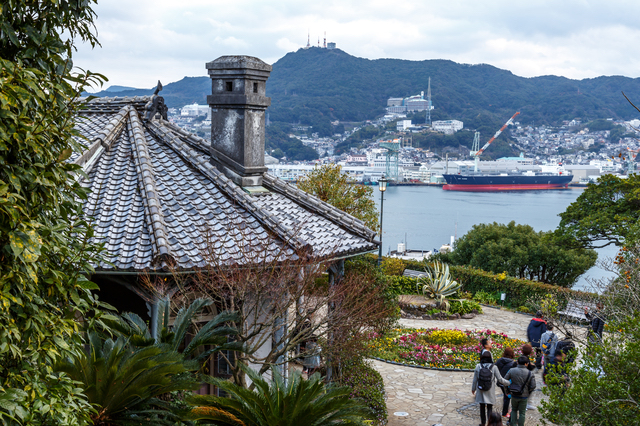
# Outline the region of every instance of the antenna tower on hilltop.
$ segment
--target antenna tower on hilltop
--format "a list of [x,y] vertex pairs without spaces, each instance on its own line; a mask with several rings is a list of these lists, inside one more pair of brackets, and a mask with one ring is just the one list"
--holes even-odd
[[310,31],[308,31],[308,41],[306,47],[307,49],[311,47],[310,42]]
[[326,30],[324,33],[324,37],[323,48],[327,49],[325,48],[327,48],[326,39]]
[[430,127],[431,125],[431,112],[432,106],[431,95],[430,80],[430,76],[428,80],[427,102],[426,122]]

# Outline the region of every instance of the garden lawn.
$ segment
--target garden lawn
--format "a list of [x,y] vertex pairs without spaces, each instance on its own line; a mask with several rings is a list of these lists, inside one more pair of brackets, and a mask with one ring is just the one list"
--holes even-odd
[[522,354],[521,350],[526,341],[510,338],[506,334],[491,330],[454,330],[433,328],[425,329],[402,328],[393,330],[385,335],[374,335],[370,343],[371,356],[385,360],[411,365],[418,365],[433,368],[462,369],[474,369],[478,362],[481,349],[479,341],[483,338],[490,338],[494,344],[491,350],[494,362],[498,360],[507,346],[514,349],[516,359]]

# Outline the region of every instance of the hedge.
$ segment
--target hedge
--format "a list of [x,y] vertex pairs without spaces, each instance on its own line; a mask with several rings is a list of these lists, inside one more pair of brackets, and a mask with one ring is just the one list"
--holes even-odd
[[[462,291],[474,293],[481,291],[492,293],[506,293],[505,305],[511,307],[525,306],[530,298],[542,297],[548,294],[556,295],[559,300],[578,299],[587,299],[592,298],[594,294],[568,289],[564,287],[501,275],[466,266],[449,265],[451,276],[462,285]],[[417,278],[393,276],[389,291],[395,295],[404,294],[422,294],[417,288]],[[424,263],[413,261],[405,261],[406,268],[420,271],[424,271]]]
[[363,400],[371,410],[376,424],[383,425],[387,423],[387,408],[385,400],[384,382],[380,373],[375,369],[371,365],[368,361],[360,358],[343,362],[341,366],[341,374],[340,383],[351,388],[350,398],[357,398]]

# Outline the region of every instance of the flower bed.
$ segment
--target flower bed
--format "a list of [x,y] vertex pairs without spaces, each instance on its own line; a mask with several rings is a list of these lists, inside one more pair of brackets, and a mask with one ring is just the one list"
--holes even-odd
[[491,330],[442,330],[437,328],[423,329],[405,329],[396,329],[382,336],[374,336],[370,343],[371,355],[379,359],[411,365],[418,365],[433,368],[462,369],[474,369],[478,361],[481,348],[479,341],[483,338],[490,338],[494,344],[491,350],[494,361],[498,360],[507,346],[514,349],[516,360],[521,354],[521,348],[526,342],[516,339],[509,338],[506,334]]

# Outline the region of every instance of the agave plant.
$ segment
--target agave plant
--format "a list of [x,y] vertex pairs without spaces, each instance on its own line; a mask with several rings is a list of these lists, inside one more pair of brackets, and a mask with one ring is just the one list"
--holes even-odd
[[432,268],[428,264],[425,270],[428,274],[418,279],[418,286],[422,286],[422,292],[427,296],[436,300],[437,305],[447,311],[450,306],[445,299],[459,290],[461,286],[458,282],[452,279],[449,270],[449,266],[438,261],[435,261]]
[[218,397],[210,395],[192,395],[186,400],[195,406],[187,416],[192,420],[197,420],[201,424],[214,424],[220,426],[283,426],[287,425],[324,426],[340,425],[345,426],[365,425],[364,418],[370,418],[373,413],[359,400],[350,398],[350,388],[333,385],[325,385],[317,372],[307,380],[303,380],[299,372],[293,373],[286,383],[278,371],[272,369],[273,383],[268,382],[248,367],[241,367],[255,384],[255,390],[247,389],[230,382],[215,378],[207,379],[226,392],[230,397]]

